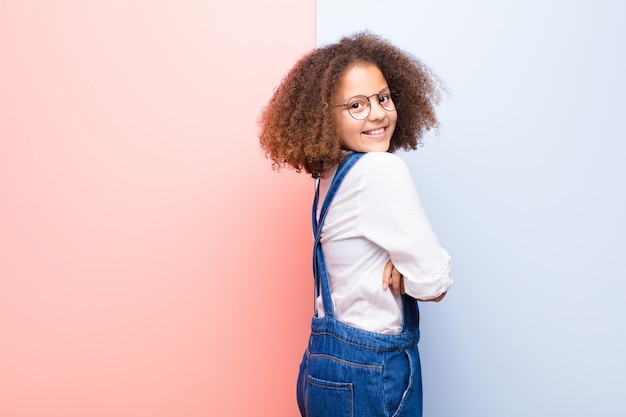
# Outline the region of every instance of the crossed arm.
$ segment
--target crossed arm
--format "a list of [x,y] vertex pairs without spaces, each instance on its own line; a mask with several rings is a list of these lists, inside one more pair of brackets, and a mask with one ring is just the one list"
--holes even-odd
[[[396,269],[391,260],[390,260],[384,265],[383,276],[383,290],[387,290],[389,288],[396,294],[405,294],[404,285],[404,279],[401,273]],[[417,300],[422,301],[439,302],[445,297],[446,293],[445,292],[435,299],[425,300]]]

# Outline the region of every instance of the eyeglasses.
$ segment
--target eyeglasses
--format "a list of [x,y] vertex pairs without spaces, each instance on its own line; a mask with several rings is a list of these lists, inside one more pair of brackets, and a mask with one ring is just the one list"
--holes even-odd
[[345,104],[334,105],[331,107],[346,107],[352,117],[357,120],[364,120],[369,116],[371,109],[371,103],[370,99],[373,97],[377,97],[378,104],[385,110],[389,112],[394,111],[397,109],[396,103],[392,97],[395,96],[395,91],[391,91],[389,88],[385,88],[378,93],[369,96],[359,95],[350,98]]

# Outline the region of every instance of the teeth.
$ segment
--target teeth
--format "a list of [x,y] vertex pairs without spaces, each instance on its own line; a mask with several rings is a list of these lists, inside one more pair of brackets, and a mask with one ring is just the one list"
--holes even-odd
[[363,132],[366,134],[374,135],[381,134],[386,130],[383,128],[381,128],[379,129]]

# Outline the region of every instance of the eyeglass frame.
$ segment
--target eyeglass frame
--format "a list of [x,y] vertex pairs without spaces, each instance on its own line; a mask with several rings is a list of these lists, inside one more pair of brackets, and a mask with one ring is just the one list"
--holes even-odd
[[[365,120],[370,115],[372,107],[371,98],[377,95],[377,99],[376,103],[385,111],[390,112],[397,111],[396,101],[393,96],[397,94],[397,90],[393,90],[388,87],[385,87],[377,93],[367,96],[361,94],[353,96],[347,99],[347,103],[335,105],[330,106],[333,108],[342,107],[346,107],[350,116],[356,120]],[[363,118],[358,118],[354,116],[350,110],[349,106],[351,101],[357,97],[365,97],[367,100],[369,109],[367,113]],[[379,101],[381,95],[385,90],[389,90],[389,98],[393,103],[395,107],[391,110],[386,109]]]

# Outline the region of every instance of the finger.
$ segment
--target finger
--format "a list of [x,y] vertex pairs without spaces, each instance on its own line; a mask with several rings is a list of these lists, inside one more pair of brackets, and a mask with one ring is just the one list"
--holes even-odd
[[400,275],[398,279],[394,280],[394,282],[392,288],[395,294],[401,295],[405,294],[404,277],[403,275]]
[[383,284],[383,290],[384,290],[388,289],[392,281],[392,275],[393,265],[390,259],[385,265],[383,271],[383,278],[382,276]]
[[391,274],[391,285],[392,291],[396,294],[401,294],[401,289],[402,291],[403,285],[402,274],[394,267]]

